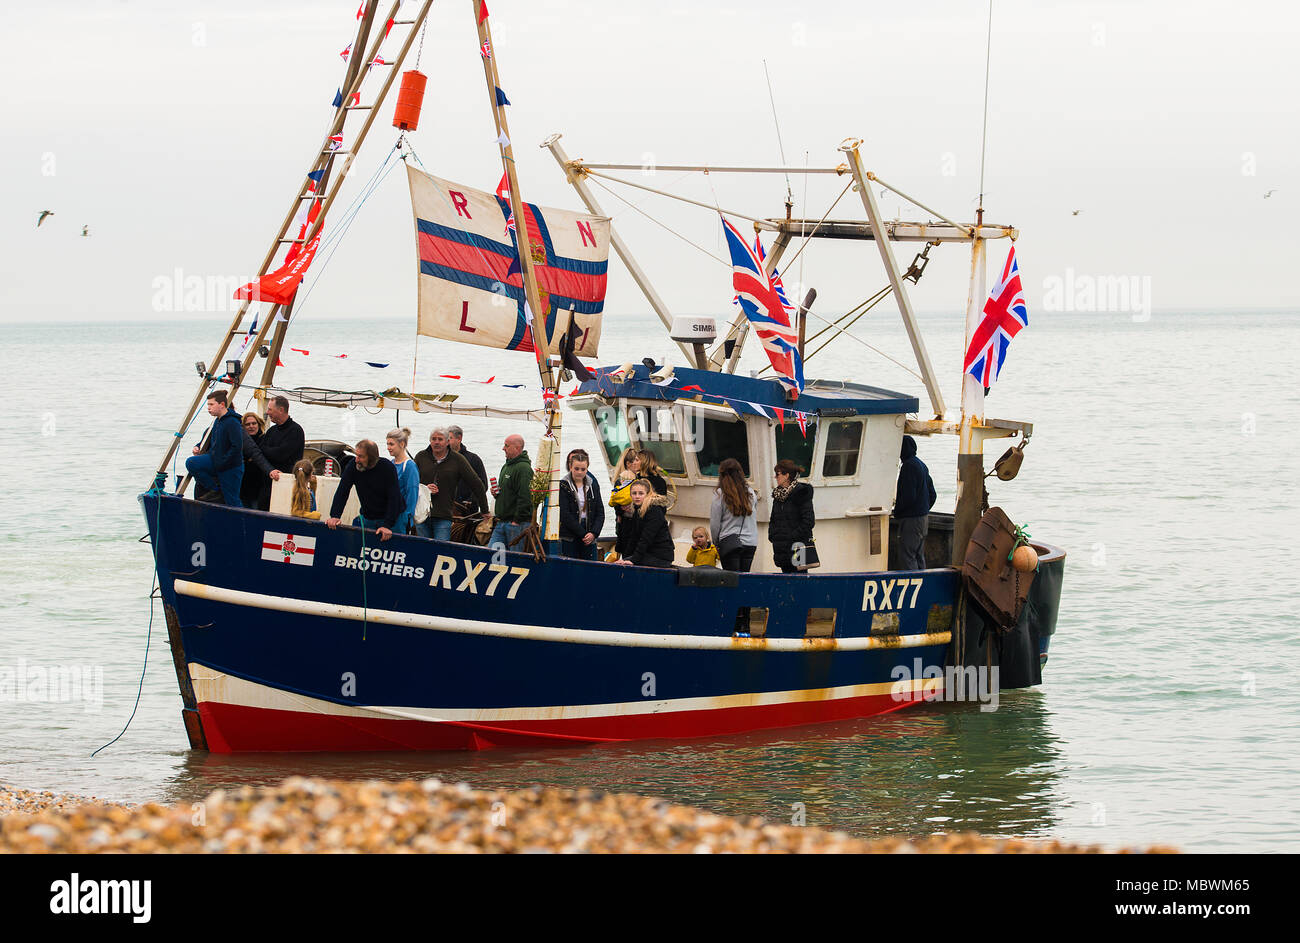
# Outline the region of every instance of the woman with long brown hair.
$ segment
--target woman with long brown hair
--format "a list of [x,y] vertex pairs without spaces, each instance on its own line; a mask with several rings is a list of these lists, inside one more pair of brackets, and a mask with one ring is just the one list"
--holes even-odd
[[755,514],[757,496],[745,479],[740,463],[735,458],[726,458],[719,466],[719,488],[715,490],[710,513],[711,531],[723,568],[735,572],[749,572],[757,547],[758,532]]

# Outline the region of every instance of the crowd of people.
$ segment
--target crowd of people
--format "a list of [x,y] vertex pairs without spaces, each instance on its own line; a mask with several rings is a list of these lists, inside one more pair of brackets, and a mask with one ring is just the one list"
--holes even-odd
[[[427,446],[412,458],[408,451],[411,430],[397,427],[386,435],[387,459],[381,458],[376,442],[365,438],[355,445],[355,458],[344,465],[325,523],[336,529],[353,491],[361,508],[350,524],[377,531],[382,541],[396,533],[481,543],[477,520],[494,521],[487,543],[516,549],[533,520],[533,470],[522,435],[507,435],[502,446],[504,462],[497,476],[489,480],[483,460],[464,446],[463,430],[455,425],[433,429]],[[677,496],[651,450],[627,448],[614,468],[609,504],[615,519],[614,548],[602,558],[598,544],[607,516],[599,484],[590,473],[590,456],[582,448],[569,451],[558,494],[560,554],[578,559],[663,568],[674,566],[675,550],[667,515]],[[320,520],[323,514],[316,501],[316,475],[312,460],[304,458],[305,438],[302,428],[289,417],[289,400],[277,395],[267,405],[267,423],[252,411],[241,418],[228,406],[225,390],[208,395],[207,408],[215,420],[205,444],[197,446],[185,466],[199,486],[198,499],[269,511],[272,483],[287,474],[293,478],[290,511],[293,516]],[[695,527],[686,562],[692,566],[712,566],[739,573],[749,572],[758,548],[757,493],[750,485],[738,460],[728,457],[720,463],[707,526]],[[783,573],[804,572],[819,565],[814,535],[816,520],[812,486],[799,479],[806,471],[788,458],[774,465],[768,537],[774,562]],[[903,436],[894,515],[899,523],[902,568],[925,568],[924,546],[929,512],[936,500],[934,485],[911,436]]]

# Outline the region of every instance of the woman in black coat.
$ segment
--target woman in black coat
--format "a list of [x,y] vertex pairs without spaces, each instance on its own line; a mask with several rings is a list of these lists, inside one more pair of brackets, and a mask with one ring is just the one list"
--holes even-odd
[[773,547],[773,560],[783,573],[799,572],[794,560],[793,545],[797,543],[805,546],[812,543],[815,518],[813,503],[813,488],[806,483],[797,481],[801,468],[788,459],[783,459],[774,467],[776,485],[772,493],[773,502],[767,535]]
[[618,564],[656,567],[672,567],[674,562],[675,550],[666,516],[667,499],[655,493],[649,482],[644,479],[639,479],[631,485],[631,496],[636,511],[631,519],[628,534],[628,552],[619,560]]

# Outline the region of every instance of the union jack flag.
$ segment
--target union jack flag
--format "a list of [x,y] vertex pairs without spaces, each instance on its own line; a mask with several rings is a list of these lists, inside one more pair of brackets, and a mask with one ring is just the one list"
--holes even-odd
[[1000,277],[993,287],[983,310],[984,316],[972,336],[965,358],[964,370],[979,380],[986,390],[997,380],[1012,338],[1028,325],[1028,315],[1013,245],[1009,253]]
[[804,389],[803,365],[797,349],[797,333],[791,325],[789,304],[779,283],[764,272],[761,244],[756,241],[757,252],[749,246],[734,226],[721,218],[733,265],[733,286],[737,294],[737,300],[762,344],[780,383],[796,395]]

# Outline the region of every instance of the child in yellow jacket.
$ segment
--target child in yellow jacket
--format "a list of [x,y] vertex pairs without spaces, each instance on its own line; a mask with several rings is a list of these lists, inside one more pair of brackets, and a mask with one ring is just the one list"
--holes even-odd
[[687,555],[687,562],[694,566],[719,566],[719,558],[717,549],[711,542],[708,530],[702,526],[697,526],[693,531],[693,545]]

